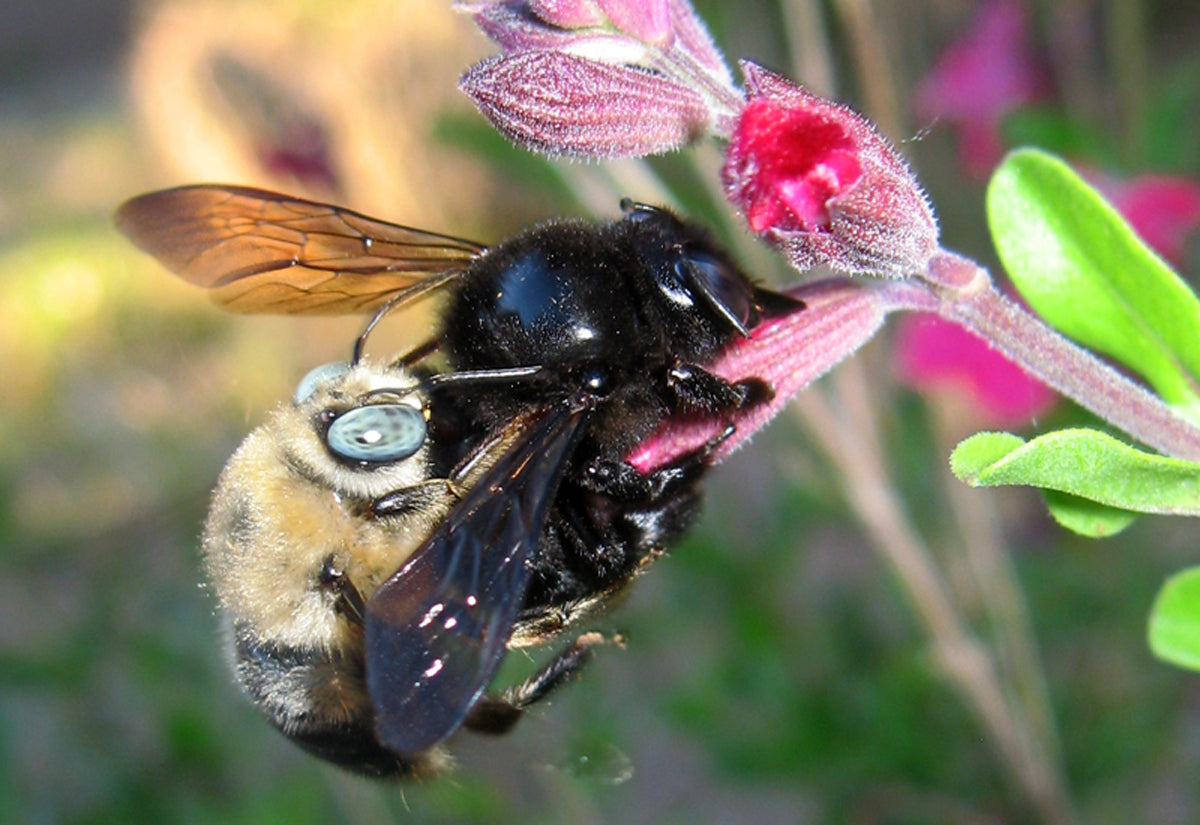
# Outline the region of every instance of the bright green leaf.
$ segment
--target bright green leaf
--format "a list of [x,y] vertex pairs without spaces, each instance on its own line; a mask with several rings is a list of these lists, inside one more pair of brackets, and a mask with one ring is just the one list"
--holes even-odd
[[1001,260],[1023,298],[1051,325],[1088,347],[1109,355],[1139,372],[1169,404],[1200,411],[1197,384],[1200,379],[1200,302],[1181,279],[1141,240],[1113,208],[1062,161],[1042,151],[1023,149],[1011,153],[993,175],[987,191],[988,222]]
[[1200,567],[1192,567],[1171,577],[1158,594],[1150,615],[1148,634],[1150,647],[1159,658],[1177,665],[1194,670],[1200,670]]
[[1116,535],[1132,524],[1137,518],[1139,514],[1126,510],[1114,508],[1077,496],[1043,488],[1042,494],[1051,515],[1059,525],[1078,534],[1092,538],[1104,538]]
[[1048,433],[1028,442],[1008,433],[979,433],[961,442],[951,455],[951,468],[957,477],[973,486],[1026,485],[1067,493],[1115,508],[1138,512],[1200,516],[1200,464],[1143,452],[1099,431],[1084,429],[1070,429]]

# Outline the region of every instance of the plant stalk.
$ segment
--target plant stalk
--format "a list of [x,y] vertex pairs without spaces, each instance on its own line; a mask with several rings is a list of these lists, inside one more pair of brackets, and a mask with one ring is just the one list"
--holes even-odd
[[[933,312],[977,334],[1034,377],[1136,439],[1166,455],[1200,462],[1200,430],[1151,392],[1058,333],[996,289],[985,270],[972,263],[976,277],[974,283],[966,287],[961,278],[952,286],[942,277],[889,282],[883,286],[884,299],[890,308]],[[957,266],[969,263],[955,258]]]

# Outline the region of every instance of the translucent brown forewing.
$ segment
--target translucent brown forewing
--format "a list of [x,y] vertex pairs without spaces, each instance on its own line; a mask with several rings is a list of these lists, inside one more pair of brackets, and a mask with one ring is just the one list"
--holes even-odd
[[346,209],[246,187],[199,184],[149,193],[125,202],[116,213],[116,224],[132,241],[185,280],[210,290],[215,301],[229,311],[245,313],[341,314],[373,311],[402,293],[413,298],[439,286],[461,273],[485,248],[466,240],[376,220]]

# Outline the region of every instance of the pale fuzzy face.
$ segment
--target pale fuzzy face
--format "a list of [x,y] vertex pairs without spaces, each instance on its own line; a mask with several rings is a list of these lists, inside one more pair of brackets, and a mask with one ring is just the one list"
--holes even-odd
[[429,506],[404,517],[381,519],[369,513],[370,502],[388,493],[428,482],[427,446],[406,457],[386,463],[362,465],[335,458],[323,440],[328,418],[369,403],[405,404],[422,411],[422,399],[407,373],[367,364],[317,384],[306,399],[280,406],[245,440],[226,465],[214,494],[203,542],[207,572],[222,607],[238,620],[246,622],[269,641],[295,647],[324,649],[358,641],[344,616],[336,610],[333,594],[319,584],[321,572],[328,561],[341,571],[365,599],[399,568],[451,506],[453,496],[449,488]]

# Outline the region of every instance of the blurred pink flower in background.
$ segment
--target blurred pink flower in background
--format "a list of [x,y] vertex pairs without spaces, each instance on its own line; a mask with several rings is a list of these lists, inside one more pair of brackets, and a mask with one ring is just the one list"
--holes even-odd
[[967,394],[984,427],[1018,427],[1049,410],[1057,401],[1058,395],[1002,355],[981,338],[954,324],[931,314],[919,313],[898,319],[894,353],[895,364],[900,382],[925,393],[951,388]]
[[1029,14],[1019,0],[991,0],[978,9],[968,29],[944,51],[917,88],[915,104],[918,115],[923,118],[947,120],[957,128],[961,161],[967,172],[979,178],[985,177],[998,162],[1005,149],[1000,134],[1000,125],[1004,116],[1018,107],[1044,97],[1049,86],[1045,70],[1029,44]]

